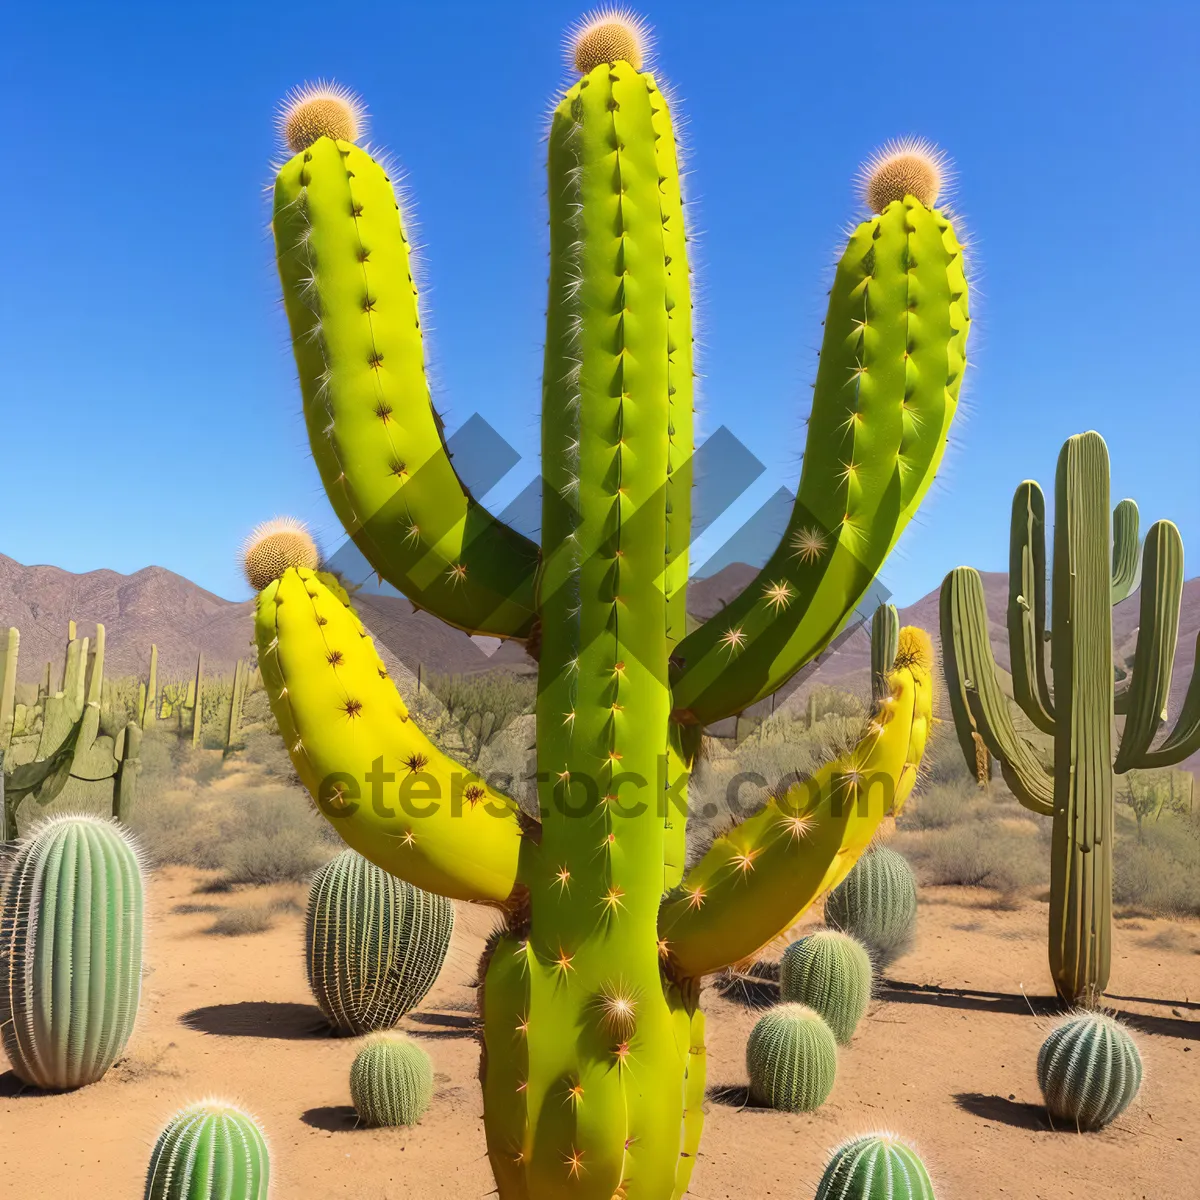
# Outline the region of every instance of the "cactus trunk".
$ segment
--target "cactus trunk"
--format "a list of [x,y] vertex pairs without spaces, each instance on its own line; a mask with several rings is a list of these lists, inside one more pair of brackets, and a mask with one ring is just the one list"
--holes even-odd
[[1056,699],[1050,917],[1050,964],[1057,991],[1065,999],[1096,1003],[1108,984],[1110,965],[1114,800],[1112,761],[1113,691],[1109,515],[1109,466],[1107,453],[1099,437],[1069,441],[1059,461],[1055,497],[1057,520],[1053,569],[1052,662]]

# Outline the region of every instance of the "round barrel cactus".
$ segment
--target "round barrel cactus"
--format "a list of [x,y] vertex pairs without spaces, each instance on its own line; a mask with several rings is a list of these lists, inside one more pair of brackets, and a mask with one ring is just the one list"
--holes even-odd
[[757,1022],[748,1039],[746,1054],[751,1099],[758,1104],[789,1112],[815,1111],[827,1099],[833,1087],[837,1064],[837,1045],[834,1035],[819,1013],[804,1004],[780,1004],[769,1011]]
[[369,1037],[353,1062],[350,1075],[350,1087],[352,1102],[361,1120],[369,1126],[404,1126],[416,1124],[428,1108],[433,1093],[433,1073],[429,1055],[413,1041],[395,1032],[380,1032]]
[[884,966],[901,956],[911,945],[915,932],[917,913],[916,880],[911,868],[902,855],[886,847],[879,847],[864,854],[841,883],[826,899],[824,913],[827,924],[852,935],[866,946],[877,966]]
[[1102,1013],[1085,1012],[1068,1016],[1054,1028],[1039,1051],[1037,1066],[1038,1081],[1050,1116],[1074,1123],[1078,1130],[1094,1131],[1106,1126],[1128,1107],[1139,1091],[1143,1072],[1141,1056],[1130,1031],[1118,1021]]
[[890,1133],[858,1136],[837,1148],[826,1167],[817,1189],[815,1200],[934,1200],[934,1190],[925,1166],[914,1150]]
[[217,1101],[202,1101],[177,1112],[156,1140],[147,1175],[143,1200],[267,1200],[269,1181],[269,1156],[263,1133],[253,1118],[232,1105]]
[[19,845],[5,871],[0,901],[0,1033],[14,1072],[25,1083],[48,1090],[68,1090],[98,1081],[127,1046],[140,1002],[144,906],[142,869],[132,840],[116,822],[88,816],[61,816],[39,823]]
[[338,1034],[358,1035],[390,1027],[424,998],[437,978],[448,951],[454,920],[453,902],[395,878],[352,850],[345,850],[318,871],[311,882],[306,924],[306,961],[309,984],[320,1008]]
[[848,1044],[869,1003],[872,986],[872,969],[869,955],[865,947],[853,937],[838,930],[825,929],[817,931],[790,945],[782,956],[780,967],[780,994],[784,1001],[804,1004],[821,1014],[839,1043]]

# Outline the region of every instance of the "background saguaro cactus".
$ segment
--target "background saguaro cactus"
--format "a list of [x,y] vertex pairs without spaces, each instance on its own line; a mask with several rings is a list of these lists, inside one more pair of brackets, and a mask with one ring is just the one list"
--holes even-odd
[[692,330],[687,244],[670,105],[643,62],[644,32],[629,20],[607,15],[580,26],[572,42],[580,77],[555,107],[549,135],[550,274],[542,417],[543,517],[540,549],[481,509],[455,475],[430,399],[404,218],[385,170],[359,146],[361,108],[336,88],[295,95],[280,120],[292,156],[276,178],[273,229],[311,446],[334,509],[372,566],[418,605],[467,630],[524,639],[539,661],[536,819],[444,755],[415,727],[337,579],[317,569],[315,548],[289,522],[260,528],[245,547],[246,574],[258,592],[256,631],[262,677],[297,771],[348,844],[385,869],[427,890],[499,907],[507,928],[491,945],[483,990],[485,1114],[489,1154],[501,1197],[674,1197],[686,1192],[703,1121],[704,1046],[698,977],[754,953],[846,874],[889,809],[911,789],[931,719],[931,644],[921,631],[903,630],[860,742],[813,777],[765,796],[763,809],[719,839],[687,870],[686,784],[703,728],[772,692],[835,637],[927,491],[944,449],[965,362],[968,290],[951,221],[936,208],[938,157],[921,146],[894,146],[869,166],[866,193],[874,212],[851,232],[833,284],[798,496],[782,543],[755,581],[716,618],[686,633],[692,434]]
[[[1184,578],[1182,541],[1175,524],[1162,519],[1150,528],[1143,547],[1138,634],[1133,670],[1115,687],[1111,606],[1130,593],[1137,575],[1138,513],[1132,500],[1123,500],[1109,518],[1109,457],[1103,438],[1091,431],[1068,439],[1059,456],[1056,478],[1051,627],[1046,627],[1045,501],[1037,482],[1023,481],[1015,494],[1012,511],[1007,619],[1013,698],[1032,726],[1031,738],[1018,733],[991,649],[982,581],[974,569],[961,566],[948,574],[941,589],[941,630],[946,680],[957,734],[970,770],[976,769],[978,738],[1000,763],[1003,777],[1024,807],[1053,818],[1049,962],[1057,991],[1066,1003],[1095,1003],[1107,985],[1110,965],[1114,774],[1178,763],[1200,748],[1200,670],[1194,670],[1177,722],[1158,746],[1152,745],[1167,716]],[[1125,717],[1115,754],[1112,745],[1115,717]]]

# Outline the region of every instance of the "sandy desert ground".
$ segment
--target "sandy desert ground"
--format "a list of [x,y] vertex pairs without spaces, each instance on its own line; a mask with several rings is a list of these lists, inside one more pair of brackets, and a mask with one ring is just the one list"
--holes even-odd
[[[1052,1130],[1040,1105],[1032,1064],[1051,1017],[1044,993],[1044,905],[1031,900],[1013,912],[988,907],[989,893],[926,888],[916,948],[890,971],[852,1046],[843,1053],[834,1095],[817,1115],[793,1116],[746,1107],[743,1053],[754,1010],[706,988],[710,1035],[708,1118],[691,1194],[700,1200],[740,1197],[810,1197],[830,1146],[855,1132],[888,1127],[913,1139],[927,1160],[942,1199],[1020,1197],[1024,1200],[1184,1200],[1195,1195],[1200,1169],[1200,924],[1141,919],[1121,921],[1112,987],[1113,1005],[1141,1030],[1148,1077],[1137,1105],[1100,1135]],[[472,914],[461,920],[449,962],[433,993],[401,1023],[434,1057],[437,1090],[432,1108],[418,1128],[396,1131],[356,1129],[346,1081],[355,1043],[328,1037],[307,992],[302,966],[303,922],[299,910],[286,911],[268,932],[224,938],[203,932],[215,915],[194,905],[232,906],[304,896],[296,886],[208,896],[195,892],[203,872],[168,867],[154,874],[149,899],[154,911],[141,1020],[126,1057],[98,1084],[67,1096],[25,1092],[11,1072],[0,1074],[0,1172],[5,1197],[122,1199],[139,1193],[154,1134],[175,1106],[213,1093],[239,1100],[260,1117],[271,1139],[275,1198],[401,1200],[484,1197],[491,1189],[477,1088],[471,976],[488,917]]]

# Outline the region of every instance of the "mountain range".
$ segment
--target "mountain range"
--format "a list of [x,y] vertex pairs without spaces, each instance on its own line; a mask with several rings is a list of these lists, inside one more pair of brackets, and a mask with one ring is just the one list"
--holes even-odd
[[[80,636],[91,634],[97,621],[106,627],[106,672],[112,676],[146,673],[151,642],[158,646],[160,679],[184,678],[194,671],[198,653],[203,652],[207,671],[230,673],[236,660],[251,653],[253,601],[226,601],[173,572],[152,565],[127,576],[105,569],[76,574],[48,565],[25,566],[0,553],[0,628],[15,624],[20,630],[20,679],[40,679],[49,660],[59,672],[68,620],[76,620]],[[402,597],[363,590],[355,597],[360,614],[377,641],[412,672],[469,674],[499,668],[530,674],[537,668],[519,644],[469,636],[414,608]],[[801,703],[811,688],[822,683],[862,691],[869,677],[870,639],[865,623],[847,629],[830,648],[770,700],[757,707],[756,714]],[[701,621],[715,615],[753,579],[757,570],[737,561],[689,586],[689,609]],[[1200,580],[1185,583],[1169,712],[1177,715],[1190,677],[1200,622]],[[982,573],[994,650],[999,665],[1009,667],[1004,618],[1008,578],[1002,573]],[[1139,622],[1137,593],[1114,608],[1114,640],[1119,660],[1131,661]],[[903,623],[924,627],[937,639],[939,593],[936,589],[899,612]],[[1187,764],[1200,770],[1199,754]]]

